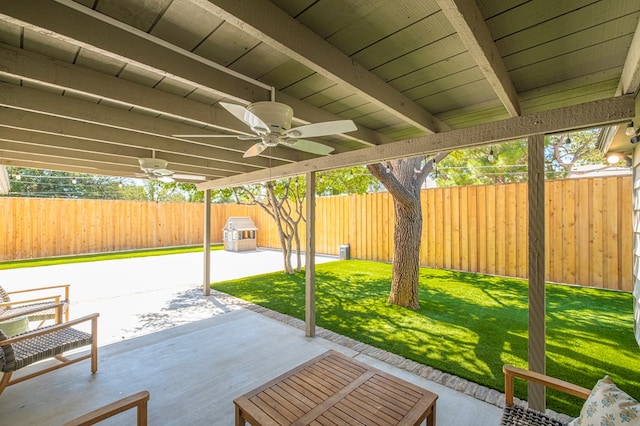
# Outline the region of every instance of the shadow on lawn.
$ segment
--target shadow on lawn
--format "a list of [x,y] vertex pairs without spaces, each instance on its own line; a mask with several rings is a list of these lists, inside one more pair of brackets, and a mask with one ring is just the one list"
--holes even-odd
[[[352,261],[318,266],[316,270],[316,295],[317,325],[444,371],[500,390],[504,388],[503,363],[526,368],[528,356],[528,289],[525,280],[433,269],[421,269],[419,296],[421,309],[414,311],[387,303],[391,280],[391,269],[389,265],[372,262]],[[620,355],[632,360],[627,364],[615,356],[587,353],[580,343],[596,342],[609,349],[619,347],[621,331],[633,339],[632,325],[629,333],[620,330],[619,313],[629,309],[629,294],[602,294],[602,291],[549,284],[547,288],[547,341],[548,373],[575,382],[589,388],[608,371],[616,371],[627,379],[635,377],[634,366],[638,365],[637,353],[626,349],[620,350]],[[289,275],[266,275],[257,280],[253,279],[230,281],[214,288],[304,320],[304,274]],[[551,395],[553,409],[576,415],[582,401]],[[516,395],[526,399],[526,384],[516,380]],[[627,381],[634,395],[639,383]],[[603,339],[599,337],[602,331],[607,335]],[[637,347],[632,344],[623,347]]]

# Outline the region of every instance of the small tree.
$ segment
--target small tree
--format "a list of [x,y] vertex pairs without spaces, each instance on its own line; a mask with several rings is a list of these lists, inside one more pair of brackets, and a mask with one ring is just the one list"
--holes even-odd
[[[283,254],[284,272],[288,274],[300,271],[302,266],[301,255],[301,247],[298,226],[304,219],[302,212],[305,189],[304,180],[301,176],[293,178],[244,187],[233,188],[232,191],[238,204],[250,204],[259,206],[273,219],[277,229]],[[294,249],[296,250],[297,262],[295,270],[292,265],[291,258]]]
[[[306,179],[302,176],[250,186],[217,191],[211,196],[215,199],[222,201],[234,200],[239,204],[259,205],[274,221],[278,232],[283,255],[285,273],[292,273],[301,271],[302,265],[301,255],[302,251],[299,229],[299,224],[306,221],[303,215],[303,205],[306,193]],[[361,194],[379,187],[375,178],[368,172],[364,166],[358,166],[351,168],[327,171],[317,174],[316,195]],[[296,251],[296,268],[292,266],[291,258],[294,250]]]

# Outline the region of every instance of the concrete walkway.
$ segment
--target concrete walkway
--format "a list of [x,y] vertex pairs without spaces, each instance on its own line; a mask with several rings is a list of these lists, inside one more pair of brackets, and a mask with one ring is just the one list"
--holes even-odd
[[[72,284],[72,317],[100,311],[99,335],[101,368],[96,377],[90,377],[87,364],[81,363],[8,388],[0,399],[0,418],[8,424],[57,424],[128,394],[147,388],[151,393],[150,424],[233,425],[233,398],[328,349],[335,349],[431,390],[439,395],[437,417],[439,425],[498,425],[503,394],[322,329],[314,339],[304,337],[303,322],[214,291],[211,297],[202,297],[202,253],[186,254],[0,271],[0,281],[8,289],[66,282]],[[280,270],[282,261],[280,252],[261,250],[249,253],[212,252],[212,282]],[[32,396],[40,391],[43,382],[48,390],[37,403]],[[69,403],[61,405],[53,401],[64,393]],[[318,256],[317,263],[336,260],[335,258]],[[123,424],[121,419],[112,424]],[[185,370],[178,374],[172,370]]]
[[[7,270],[0,270],[0,284],[11,290],[66,283],[71,284],[71,316],[75,318],[95,312],[101,312],[99,343],[105,344],[208,318],[238,308],[234,306],[223,306],[213,298],[203,298],[203,253],[186,253],[166,256],[146,257]],[[282,270],[283,262],[282,254],[278,251],[262,249],[254,252],[230,252],[219,250],[211,251],[211,283]],[[316,256],[316,263],[335,261],[336,257]]]

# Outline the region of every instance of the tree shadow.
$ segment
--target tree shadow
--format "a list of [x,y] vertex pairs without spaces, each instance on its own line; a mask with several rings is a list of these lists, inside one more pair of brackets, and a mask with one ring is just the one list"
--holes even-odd
[[147,312],[136,315],[137,323],[135,327],[125,330],[126,334],[137,335],[146,334],[190,323],[194,321],[205,319],[237,309],[220,301],[214,296],[207,297],[203,296],[202,288],[194,288],[179,292],[163,306],[159,312]]

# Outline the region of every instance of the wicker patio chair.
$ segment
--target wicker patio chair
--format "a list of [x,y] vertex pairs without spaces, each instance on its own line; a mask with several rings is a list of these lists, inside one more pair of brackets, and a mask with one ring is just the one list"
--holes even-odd
[[[40,321],[39,328],[43,325],[46,320],[52,319],[56,323],[62,322],[62,318],[59,316],[60,310],[56,308],[57,304],[63,303],[63,307],[62,311],[65,317],[65,321],[69,321],[69,311],[68,307],[70,302],[70,284],[62,284],[7,292],[1,285],[0,288],[0,322],[5,321],[23,316],[27,316],[29,321]],[[12,300],[11,296],[25,293],[35,293],[39,297],[23,300]],[[43,295],[43,293],[52,291],[57,289],[60,294],[50,295]]]
[[585,399],[589,397],[591,390],[575,385],[571,383],[538,373],[508,365],[506,365],[502,367],[505,375],[505,406],[500,424],[500,426],[541,426],[545,425],[556,426],[566,426],[567,423],[557,419],[552,418],[543,413],[514,404],[514,389],[513,382],[515,377],[530,381]]
[[[0,381],[0,396],[6,387],[7,387],[60,368],[87,359],[91,358],[91,372],[95,373],[98,367],[97,352],[97,319],[99,314],[95,313],[84,317],[67,322],[44,327],[26,332],[7,339],[0,329],[0,372],[4,373]],[[50,366],[45,367],[11,380],[14,372],[39,361],[44,360],[54,358],[61,362]],[[64,356],[65,352],[83,347],[90,345],[91,349],[89,353],[68,358]],[[91,321],[91,332],[89,333],[73,328],[74,325]]]

